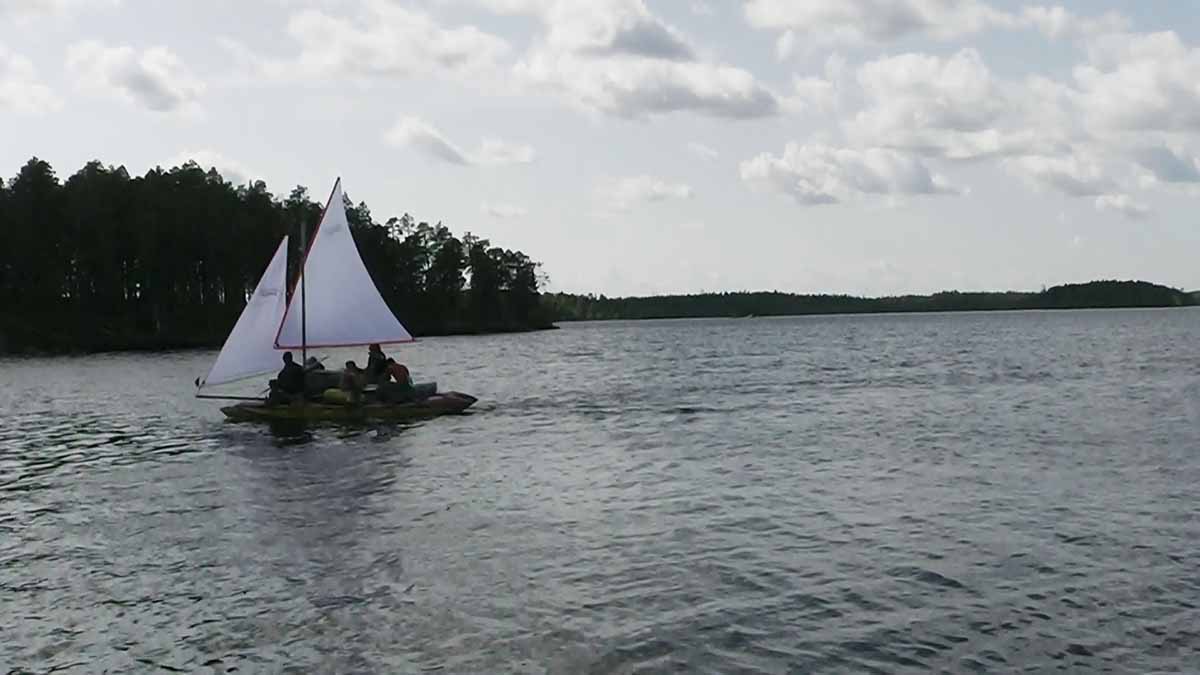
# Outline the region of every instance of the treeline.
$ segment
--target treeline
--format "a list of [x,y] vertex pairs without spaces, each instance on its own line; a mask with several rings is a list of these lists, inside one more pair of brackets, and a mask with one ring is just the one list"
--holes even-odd
[[773,292],[740,292],[619,298],[589,295],[548,294],[543,297],[555,320],[589,320],[769,316],[848,313],[928,312],[1002,310],[1146,307],[1172,307],[1197,305],[1197,298],[1180,290],[1141,281],[1097,281],[1088,283],[1056,286],[1039,292],[942,292],[929,295],[911,295],[870,298],[841,295],[802,295]]
[[[324,197],[315,202],[304,187],[294,188],[286,198],[276,198],[261,181],[236,186],[190,162],[167,170],[157,168],[140,177],[94,160],[62,182],[47,162],[33,157],[11,181],[0,180],[0,352],[31,350],[63,351],[219,346],[224,340],[283,234],[290,234],[289,278],[294,280],[300,255],[300,227],[312,233],[324,207]],[[519,251],[507,250],[468,233],[460,238],[443,225],[417,221],[407,214],[378,223],[365,203],[353,204],[345,197],[352,232],[367,269],[390,307],[415,336],[548,328],[550,316],[540,303],[540,265]]]

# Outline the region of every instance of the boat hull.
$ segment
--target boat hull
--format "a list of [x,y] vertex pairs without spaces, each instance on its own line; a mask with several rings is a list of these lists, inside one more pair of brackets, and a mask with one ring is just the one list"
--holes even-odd
[[446,392],[433,395],[416,402],[391,404],[372,402],[359,405],[350,405],[315,402],[269,405],[262,402],[248,402],[222,407],[221,411],[232,421],[269,421],[292,420],[330,421],[403,420],[429,418],[442,415],[462,413],[477,401],[475,397],[458,392]]

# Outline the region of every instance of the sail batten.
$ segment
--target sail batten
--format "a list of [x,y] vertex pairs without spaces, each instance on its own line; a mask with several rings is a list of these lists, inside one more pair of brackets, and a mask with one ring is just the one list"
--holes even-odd
[[279,367],[279,353],[273,345],[273,339],[286,307],[286,279],[287,239],[285,235],[229,335],[208,374],[199,386],[202,391],[205,387],[232,383],[273,371]]
[[363,263],[350,229],[343,202],[340,178],[336,183],[320,222],[305,254],[300,274],[305,288],[304,303],[300,302],[293,292],[292,302],[287,303],[274,340],[275,349],[352,347],[376,343],[401,343],[414,341],[412,336],[396,317],[383,299]]

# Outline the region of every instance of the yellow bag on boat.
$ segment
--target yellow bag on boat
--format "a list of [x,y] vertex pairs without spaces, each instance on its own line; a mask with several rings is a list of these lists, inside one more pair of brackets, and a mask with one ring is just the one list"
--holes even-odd
[[350,402],[350,399],[348,393],[339,388],[329,388],[324,390],[322,397],[324,401],[331,403],[342,404],[346,404]]

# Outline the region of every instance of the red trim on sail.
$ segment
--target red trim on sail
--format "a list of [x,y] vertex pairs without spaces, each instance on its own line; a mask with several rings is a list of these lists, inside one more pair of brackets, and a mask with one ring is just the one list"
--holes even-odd
[[[407,340],[396,340],[372,342],[336,344],[306,344],[305,347],[313,349],[324,348],[343,348],[363,346],[367,346],[373,344],[383,345],[416,343],[416,338]],[[288,346],[283,346],[276,344],[276,349],[299,349],[300,345]]]
[[[289,292],[288,302],[282,319],[278,329],[274,344],[277,349],[284,349],[279,344],[279,339],[295,296],[295,291],[305,270],[308,255],[317,237],[335,193],[336,193],[340,184],[340,175],[335,182],[312,237],[308,242],[300,266],[300,273],[293,283]],[[300,346],[289,348],[301,348]]]

